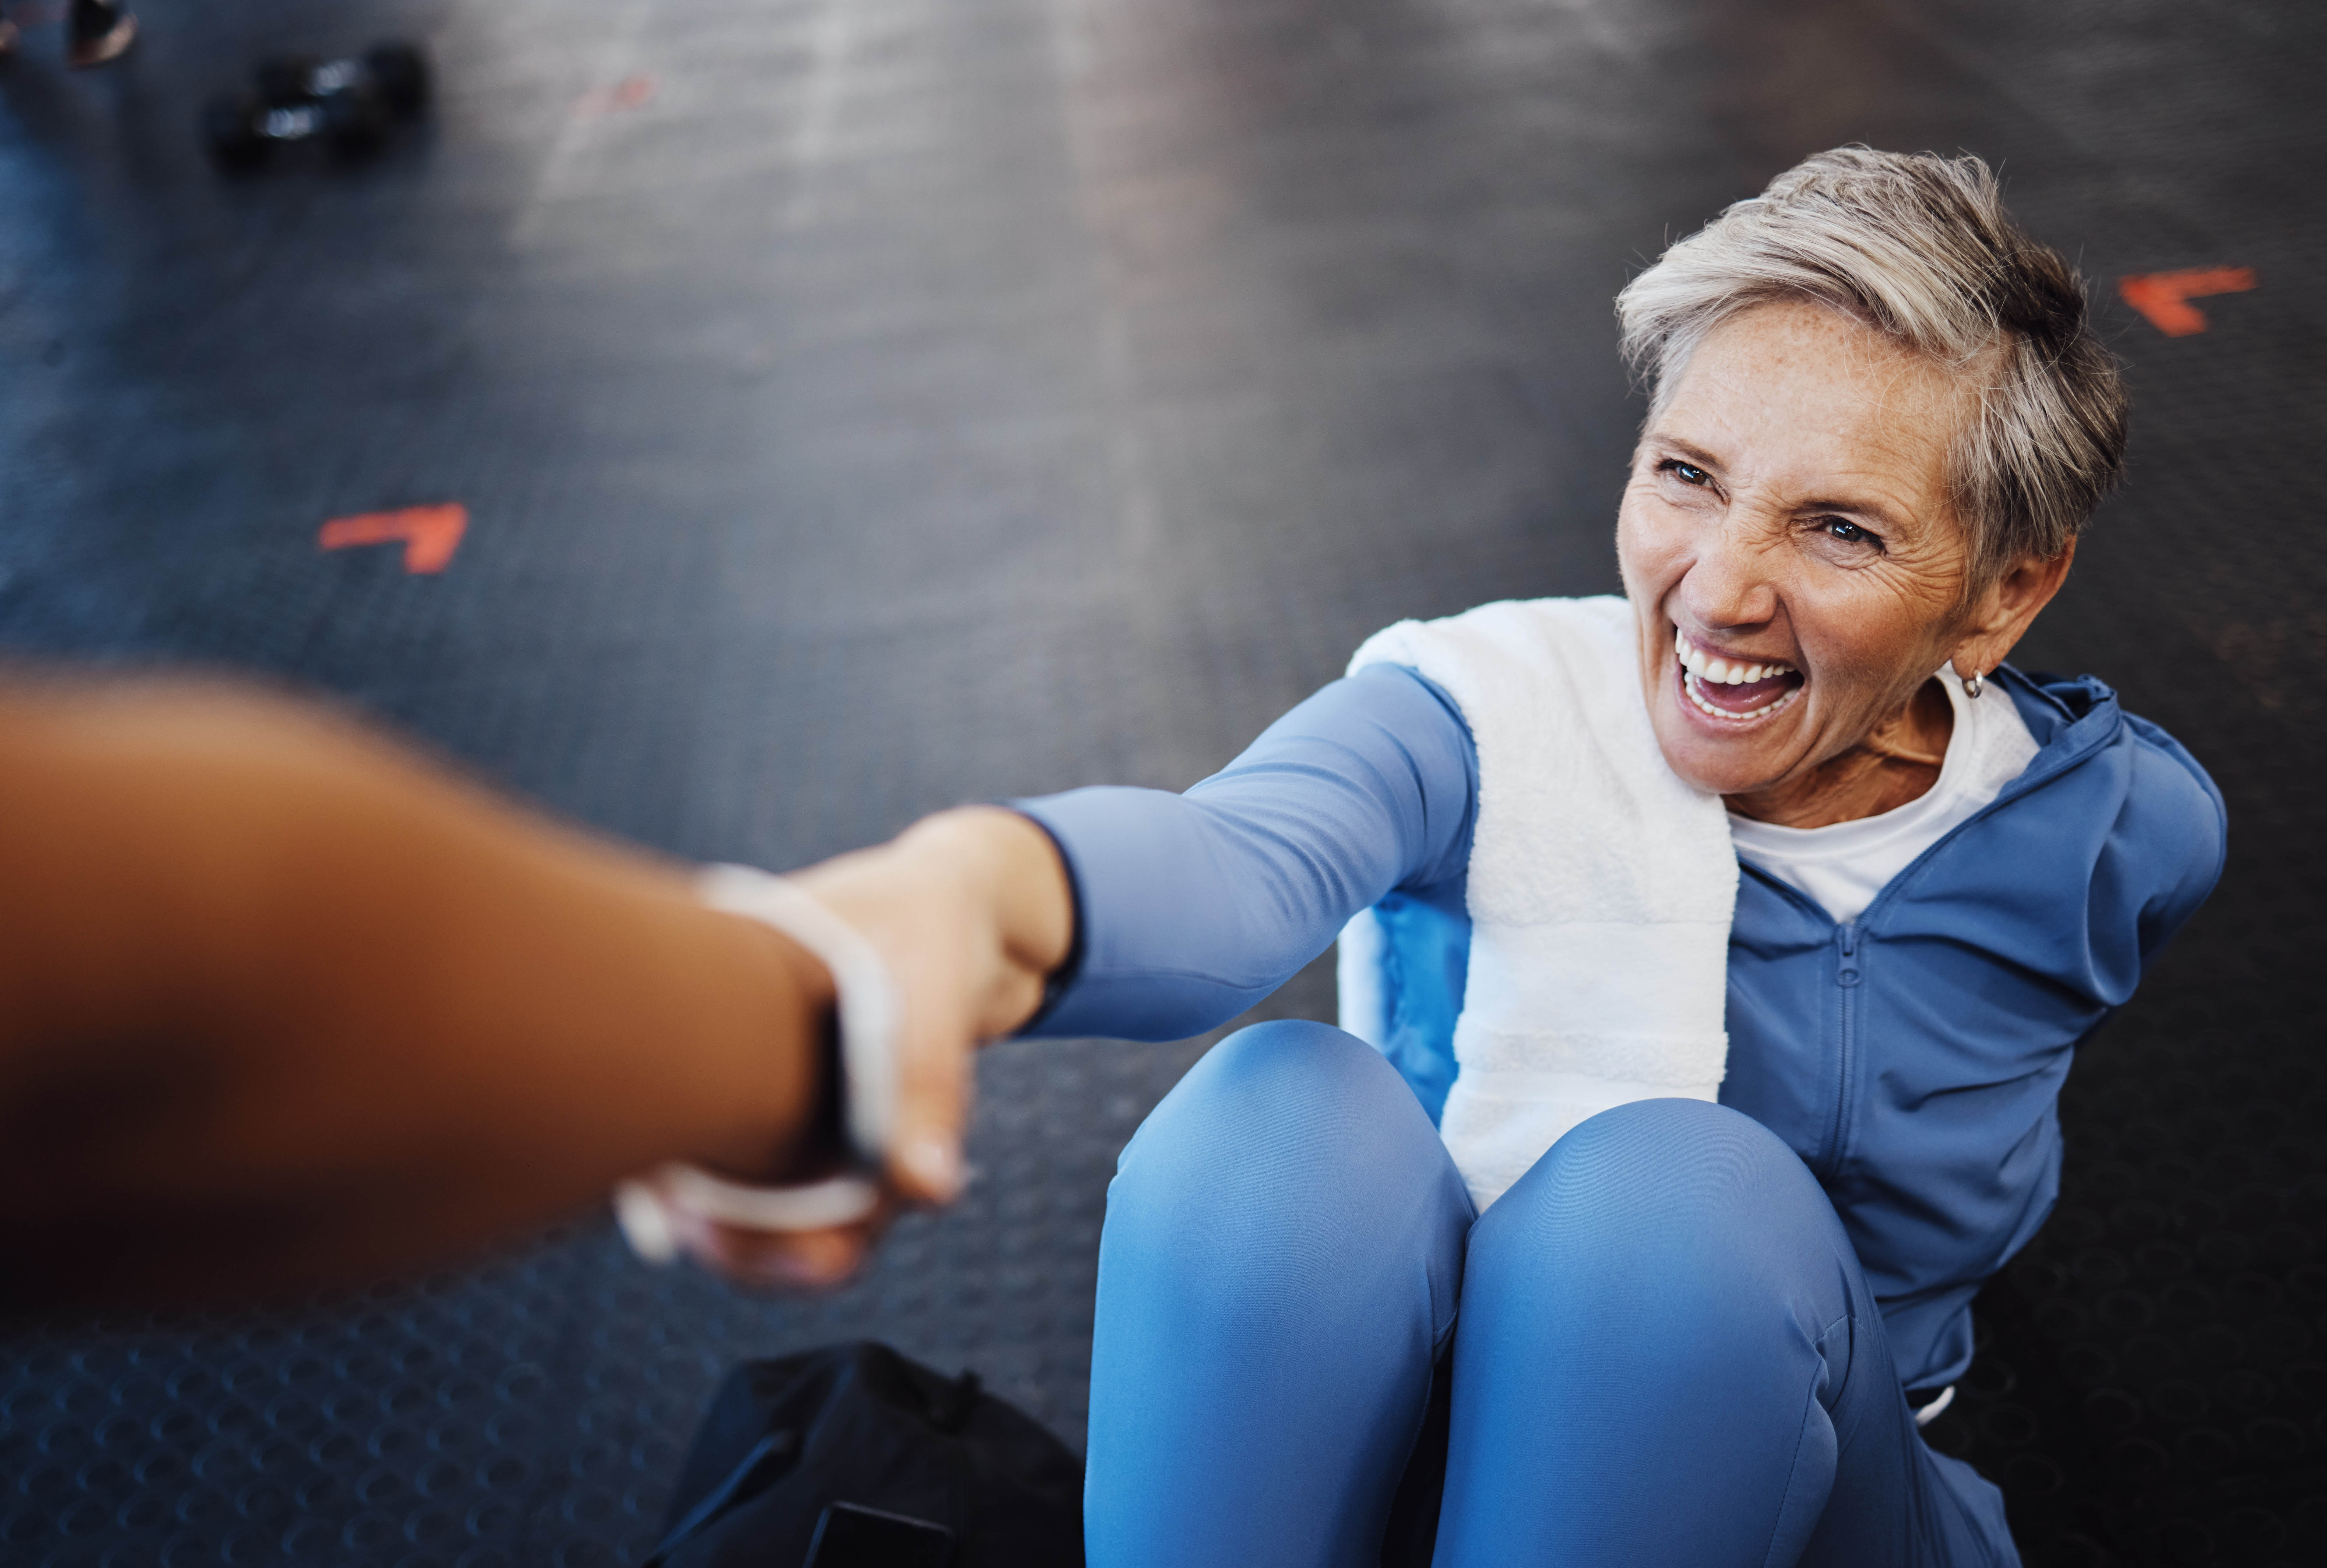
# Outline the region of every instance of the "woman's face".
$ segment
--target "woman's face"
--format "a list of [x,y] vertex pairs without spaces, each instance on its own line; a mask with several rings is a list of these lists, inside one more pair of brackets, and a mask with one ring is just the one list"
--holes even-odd
[[1640,441],[1621,509],[1617,541],[1627,593],[1635,612],[1645,693],[1662,753],[1680,776],[1705,790],[1737,797],[1794,785],[1894,714],[1950,656],[1963,633],[1967,546],[1948,502],[1944,458],[1966,398],[1943,370],[1846,317],[1811,304],[1775,303],[1741,313],[1709,332]]

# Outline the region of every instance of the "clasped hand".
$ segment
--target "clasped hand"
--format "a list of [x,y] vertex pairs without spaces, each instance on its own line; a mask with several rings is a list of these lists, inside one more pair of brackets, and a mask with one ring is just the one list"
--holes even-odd
[[[1023,816],[1000,807],[972,807],[927,817],[886,845],[837,856],[792,875],[795,882],[869,940],[889,966],[901,1005],[895,1129],[872,1212],[853,1223],[818,1229],[778,1231],[724,1224],[693,1209],[668,1184],[659,1194],[680,1250],[738,1283],[766,1289],[825,1288],[842,1283],[860,1269],[881,1234],[902,1211],[943,1206],[958,1195],[968,1175],[962,1151],[974,1096],[974,1052],[1026,1023],[1040,1004],[1049,975],[1066,960],[1072,938],[1073,900],[1065,869],[1048,835]],[[829,1138],[794,1139],[774,1180],[797,1182],[829,1173],[836,1159]],[[832,980],[819,964],[795,950],[808,1003],[821,1014],[833,1005]],[[770,1180],[768,1172],[731,1171],[743,1180]]]

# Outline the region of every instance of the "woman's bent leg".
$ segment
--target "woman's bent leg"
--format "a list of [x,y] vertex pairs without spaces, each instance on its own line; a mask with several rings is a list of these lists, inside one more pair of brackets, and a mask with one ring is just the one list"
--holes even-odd
[[1803,1563],[1867,1568],[2015,1563],[1993,1489],[1964,1472],[1952,1485],[1914,1432],[1872,1294],[1833,1208],[1797,1156],[1769,1131],[1736,1112],[1698,1101],[1657,1100],[1618,1107],[1579,1125],[1487,1212],[1471,1232],[1462,1327],[1455,1341],[1452,1445],[1436,1563],[1443,1568],[1517,1563],[1720,1568]]
[[1211,1050],[1156,1108],[1124,1152],[1110,1191],[1099,1265],[1086,1497],[1088,1554],[1095,1568],[1145,1564],[1370,1565],[1377,1562],[1387,1513],[1425,1407],[1435,1352],[1453,1323],[1472,1206],[1428,1117],[1397,1073],[1363,1041],[1322,1024],[1283,1021],[1244,1030]]

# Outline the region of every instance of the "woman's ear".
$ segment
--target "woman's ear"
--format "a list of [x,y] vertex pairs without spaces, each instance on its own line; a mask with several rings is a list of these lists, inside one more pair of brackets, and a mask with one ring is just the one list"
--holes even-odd
[[2076,540],[2072,537],[2065,548],[2051,558],[2026,555],[2012,564],[1977,597],[1964,630],[1951,652],[1951,661],[1960,676],[1985,675],[2005,661],[2039,612],[2051,601],[2064,582],[2076,553]]

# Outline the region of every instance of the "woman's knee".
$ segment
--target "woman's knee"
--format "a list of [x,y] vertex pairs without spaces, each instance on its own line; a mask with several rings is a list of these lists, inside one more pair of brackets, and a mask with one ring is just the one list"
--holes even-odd
[[1445,1253],[1450,1260],[1433,1272],[1458,1271],[1462,1235],[1471,1218],[1467,1195],[1425,1113],[1398,1074],[1371,1048],[1338,1029],[1313,1022],[1283,1020],[1242,1030],[1209,1051],[1155,1109],[1124,1152],[1108,1199],[1108,1254],[1157,1251],[1182,1259],[1234,1256],[1238,1272],[1316,1265],[1330,1258]]
[[1413,1093],[1379,1053],[1347,1032],[1322,1023],[1288,1019],[1253,1025],[1228,1037],[1201,1058],[1143,1124],[1119,1161],[1120,1174],[1166,1175],[1192,1169],[1231,1171],[1281,1164],[1307,1171],[1337,1166],[1359,1151],[1385,1144],[1421,1151],[1435,1135]]
[[1593,1115],[1571,1131],[1510,1191],[1523,1205],[1561,1193],[1587,1198],[1591,1207],[1630,1222],[1649,1219],[1716,1227],[1729,1217],[1806,1207],[1828,1217],[1832,1210],[1802,1161],[1778,1135],[1743,1114],[1722,1106],[1693,1099],[1668,1098],[1632,1102]]
[[1706,1101],[1664,1099],[1631,1103],[1598,1115],[1572,1130],[1498,1201],[1472,1234],[1470,1268],[1547,1274],[1546,1283],[1564,1292],[1587,1288],[1653,1293],[1659,1300],[1727,1299],[1766,1286],[1771,1299],[1794,1295],[1806,1277],[1839,1280],[1849,1246],[1830,1203],[1798,1155],[1777,1136],[1743,1114]]

